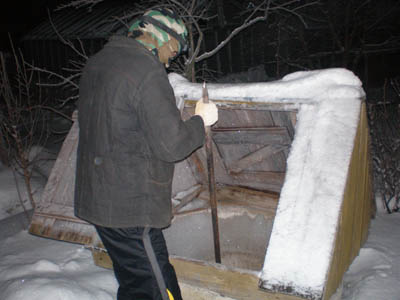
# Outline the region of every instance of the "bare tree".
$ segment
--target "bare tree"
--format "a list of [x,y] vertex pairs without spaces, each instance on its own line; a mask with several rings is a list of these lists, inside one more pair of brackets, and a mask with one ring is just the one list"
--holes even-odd
[[[34,192],[31,185],[32,173],[32,169],[34,161],[30,155],[33,146],[42,143],[46,138],[46,123],[42,103],[40,103],[40,90],[34,84],[35,75],[33,71],[27,69],[27,65],[23,61],[22,55],[13,51],[15,67],[15,72],[11,78],[9,77],[4,54],[0,52],[0,96],[4,101],[1,108],[2,115],[1,126],[1,134],[3,138],[3,142],[8,152],[8,159],[14,171],[22,173],[31,206],[35,208]],[[25,210],[24,200],[20,198],[20,203]]]
[[[199,74],[196,69],[200,63],[213,56],[230,43],[233,38],[248,28],[259,22],[266,22],[271,14],[288,14],[299,19],[301,23],[305,23],[301,11],[306,8],[317,4],[319,0],[312,1],[272,0],[234,1],[240,14],[234,17],[234,21],[230,21],[232,28],[218,44],[211,49],[207,49],[204,39],[204,31],[212,29],[212,26],[225,26],[227,22],[225,15],[223,1],[219,0],[167,0],[163,1],[155,0],[149,0],[145,1],[137,1],[132,4],[132,8],[122,16],[114,16],[115,22],[122,22],[127,26],[130,20],[148,10],[157,7],[171,8],[181,16],[187,26],[189,34],[189,53],[171,66],[173,70],[185,74],[186,77],[192,81],[196,81]],[[57,8],[60,10],[70,7],[80,8],[85,7],[90,9],[97,4],[108,0],[73,0]]]
[[[381,196],[384,207],[388,213],[400,211],[400,125],[398,121],[400,117],[400,78],[394,78],[385,82],[382,100],[369,105],[369,115],[372,143],[374,175],[376,181],[375,188],[376,192]],[[392,96],[386,96],[392,87],[396,95]]]
[[[69,96],[63,99],[57,99],[62,102],[58,106],[57,113],[62,115],[63,117],[72,121],[70,117],[61,113],[62,107],[69,102],[77,100],[79,91],[79,86],[78,82],[81,74],[81,71],[85,64],[88,58],[88,56],[82,43],[79,39],[75,42],[67,39],[62,36],[55,25],[54,26],[50,13],[49,15],[49,20],[59,40],[67,47],[73,51],[77,58],[78,59],[69,59],[67,66],[64,66],[61,72],[51,71],[45,68],[39,68],[29,63],[25,62],[31,69],[45,75],[47,79],[45,82],[38,83],[41,87],[48,88],[61,88],[66,90],[70,90]],[[89,1],[76,0],[72,3],[78,7],[89,2],[93,5],[102,1],[97,0]],[[58,8],[61,9],[65,7],[65,5]]]
[[400,12],[400,2],[395,0],[370,1],[366,0],[340,0],[336,1],[320,0],[317,5],[308,6],[295,18],[290,17],[290,14],[281,15],[280,22],[275,31],[281,34],[276,36],[278,47],[289,44],[291,48],[289,52],[277,51],[277,56],[280,61],[297,69],[309,69],[333,67],[342,67],[357,71],[362,69],[367,70],[366,64],[370,55],[393,53],[400,50],[400,33],[397,29],[400,25],[398,16]]

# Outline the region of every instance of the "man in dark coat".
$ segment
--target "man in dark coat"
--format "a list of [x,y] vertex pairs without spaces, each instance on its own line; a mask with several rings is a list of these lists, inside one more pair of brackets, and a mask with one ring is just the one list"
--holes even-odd
[[196,115],[186,121],[182,121],[164,66],[185,49],[187,31],[181,19],[171,11],[166,9],[150,10],[131,25],[127,36],[113,36],[102,50],[88,60],[81,77],[78,110],[79,134],[75,195],[75,215],[94,224],[99,235],[113,262],[114,272],[119,283],[118,300],[182,299],[174,269],[170,263],[162,229],[169,226],[172,218],[171,201],[171,191],[174,163],[183,159],[203,145],[205,137],[204,125],[209,126],[217,121],[218,115],[215,104],[201,104],[196,109]]

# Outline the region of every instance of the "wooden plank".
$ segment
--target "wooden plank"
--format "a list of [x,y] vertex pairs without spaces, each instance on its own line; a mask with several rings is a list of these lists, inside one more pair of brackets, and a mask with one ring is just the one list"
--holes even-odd
[[261,163],[269,157],[287,148],[287,146],[277,145],[268,145],[266,146],[261,148],[253,152],[248,154],[237,161],[230,165],[229,170],[230,173],[239,173],[253,165]]
[[365,148],[366,137],[365,136],[366,132],[366,128],[364,123],[363,110],[361,109],[360,119],[359,124],[359,132],[360,132],[358,141],[355,141],[355,146],[354,150],[358,157],[357,157],[356,161],[357,165],[356,170],[356,182],[357,186],[355,197],[355,212],[354,217],[355,225],[354,223],[353,241],[352,258],[357,257],[360,247],[361,247],[363,219],[363,212],[366,206],[366,201],[363,201],[365,197],[364,193],[365,189],[364,187],[366,174],[365,173],[365,164],[366,162],[364,158],[366,153]]
[[[185,259],[177,257],[170,257],[170,260],[176,271],[179,282],[206,289],[217,293],[226,296],[239,300],[302,300],[302,298],[278,293],[271,293],[263,290],[258,287],[259,278],[253,273],[228,268],[222,265]],[[101,246],[92,249],[93,258],[96,265],[106,268],[112,269],[112,263],[107,253],[101,250]]]
[[278,202],[279,200],[279,193],[262,191],[251,189],[245,188],[238,186],[218,186],[217,191],[222,193],[227,192],[231,194],[231,197],[235,197],[239,199],[239,200],[258,199],[258,201],[271,201]]
[[245,186],[266,191],[280,192],[281,188],[282,188],[285,176],[285,172],[269,172],[257,171],[255,172],[242,172],[238,174],[231,174],[232,182],[233,183],[229,185]]
[[261,127],[274,126],[273,120],[270,111],[266,110],[253,110],[233,108],[229,108],[219,107],[219,119],[217,123],[213,127],[213,129],[217,129],[223,127]]
[[[223,160],[226,170],[231,170],[233,166],[237,163],[237,161],[245,157],[251,153],[255,152],[268,145],[241,144],[224,144],[226,145],[217,144],[217,149],[220,155]],[[266,155],[264,159],[255,164],[250,165],[245,169],[248,171],[259,171],[282,172],[286,172],[286,164],[287,156],[289,152],[289,146],[283,146],[283,150],[272,154],[268,156]],[[273,145],[276,146],[282,146],[280,145]]]
[[112,262],[103,245],[96,245],[94,249],[93,247],[91,250],[92,252],[92,257],[95,264],[95,265],[108,269],[113,269],[113,265]]
[[342,281],[343,276],[365,241],[368,230],[370,219],[371,198],[372,194],[369,155],[368,129],[366,116],[365,103],[363,103],[352,155],[346,185],[335,242],[335,246],[327,279],[323,299],[328,300],[335,292]]
[[[279,198],[279,193],[273,192],[267,192],[235,186],[218,185],[216,190],[218,203],[218,206],[241,207],[245,211],[254,212],[256,215],[261,213],[272,218],[275,216]],[[178,215],[189,214],[195,212],[203,211],[208,209],[207,203],[209,202],[209,194],[206,190],[202,189],[200,193],[196,198],[204,201],[205,206],[189,210],[178,211],[174,214]]]
[[[235,107],[220,109],[220,120],[213,128],[213,138],[215,145],[214,149],[216,182],[224,184],[247,186],[251,188],[269,191],[280,192],[283,183],[284,175],[286,169],[287,147],[281,151],[272,151],[270,154],[268,149],[259,150],[269,144],[274,147],[280,144],[291,145],[291,139],[286,127],[292,127],[292,122],[291,118],[295,112],[285,111],[280,112],[281,117],[277,119],[281,124],[288,123],[280,127],[274,126],[274,121],[272,116],[277,111],[243,109],[240,105]],[[204,149],[199,149],[190,158],[190,165],[196,177],[197,182],[205,184],[207,179],[205,169],[206,162]],[[189,107],[185,107],[184,115],[187,119],[193,112],[193,108]],[[242,174],[235,177],[233,173],[243,172],[247,170],[246,174]],[[262,161],[259,163],[253,163],[258,160]],[[254,152],[253,157],[248,155]]]
[[73,207],[73,199],[75,180],[75,170],[76,154],[79,130],[77,122],[74,122],[71,129],[63,143],[63,145],[54,165],[47,183],[43,192],[42,196],[38,205],[41,206],[47,206],[51,203],[59,203]]
[[270,144],[274,144],[287,145],[291,143],[291,141],[288,135],[286,127],[269,127],[257,128],[239,128],[235,131],[228,131],[222,132],[222,130],[213,130],[213,139],[215,143],[220,144],[259,144],[263,145]]
[[[258,99],[254,99],[254,102],[252,99],[234,100],[229,100],[210,98],[214,103],[218,104],[219,109],[225,108],[226,109],[239,109],[254,110],[261,111],[259,110],[276,111],[287,111],[297,113],[299,107],[298,102],[294,101],[276,102],[268,102],[266,98],[261,97]],[[198,100],[189,99],[184,97],[185,99],[185,107],[189,108],[193,108],[196,104]]]
[[259,278],[253,273],[247,273],[242,270],[242,271],[233,270],[220,265],[197,261],[187,260],[175,257],[170,259],[176,271],[179,280],[197,287],[205,288],[213,291],[225,296],[240,300],[262,300],[266,299],[285,300],[298,300],[302,298],[280,294],[275,294],[267,292],[258,288],[258,282]]
[[361,208],[356,206],[358,206],[357,199],[360,197],[356,194],[360,191],[357,186],[359,179],[360,170],[358,168],[359,153],[360,129],[360,124],[359,122],[356,136],[354,141],[354,145],[352,157],[350,164],[348,177],[349,179],[349,195],[345,201],[350,205],[345,209],[349,211],[345,214],[350,217],[349,226],[342,229],[346,231],[347,241],[346,245],[350,248],[346,251],[347,255],[343,264],[342,269],[345,270],[347,262],[351,262],[356,255],[356,247],[354,242],[357,238],[356,227],[358,221],[358,215],[357,211]]
[[202,161],[200,157],[201,157],[203,150],[203,148],[202,148],[191,154],[188,159],[188,163],[195,178],[198,183],[206,184],[208,179],[205,167],[203,166],[205,165]]
[[224,186],[217,189],[217,194],[218,204],[222,206],[225,205],[232,207],[233,206],[240,206],[246,210],[250,210],[254,209],[258,211],[265,211],[270,215],[275,216],[279,198],[279,194],[277,193],[257,191],[255,190],[233,186]]
[[181,199],[180,198],[180,203],[174,207],[173,208],[173,213],[176,214],[182,208],[195,199],[205,188],[205,187],[199,184],[195,186],[191,192]]
[[295,133],[295,128],[293,125],[291,112],[280,111],[271,112],[271,114],[274,122],[274,126],[286,127],[286,128],[291,139],[292,141]]
[[76,220],[76,222],[82,222],[81,220],[76,217],[75,218],[73,203],[70,205],[58,204],[50,201],[46,203],[42,201],[37,205],[36,211],[35,209],[34,215],[40,215],[55,216],[57,219],[57,216],[63,216],[72,219]]
[[64,212],[60,211],[56,213],[40,212],[35,212],[33,219],[35,221],[37,216],[39,218],[36,219],[44,218],[51,218],[57,220],[62,220],[79,224],[84,224],[88,225],[88,223],[81,219],[79,219],[75,217],[68,216],[68,214],[64,214],[62,213]]
[[372,190],[372,167],[371,169],[372,162],[370,154],[370,146],[369,131],[367,114],[365,102],[362,107],[362,125],[364,141],[362,146],[364,151],[363,160],[363,166],[365,166],[365,173],[364,180],[363,199],[365,198],[368,200],[364,201],[364,208],[362,218],[361,241],[361,246],[364,244],[367,238],[370,220],[372,216],[372,210],[375,205],[375,201],[374,196]]
[[53,217],[49,217],[36,215],[33,218],[28,231],[32,234],[48,238],[64,241],[81,244],[91,244],[95,234],[95,230],[93,226],[89,224],[78,223],[74,220],[69,220],[61,218],[59,219]]

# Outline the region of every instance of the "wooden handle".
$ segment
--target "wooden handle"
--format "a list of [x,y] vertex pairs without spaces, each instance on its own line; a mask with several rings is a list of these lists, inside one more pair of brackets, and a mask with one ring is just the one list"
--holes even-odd
[[202,94],[202,98],[204,103],[209,103],[209,99],[208,92],[206,85],[206,82],[204,82],[203,85]]

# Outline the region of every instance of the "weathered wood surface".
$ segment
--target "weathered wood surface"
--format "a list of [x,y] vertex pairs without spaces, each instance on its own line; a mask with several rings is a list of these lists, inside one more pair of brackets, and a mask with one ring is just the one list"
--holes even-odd
[[[218,105],[219,111],[226,108],[231,110],[232,108],[250,110],[258,110],[273,111],[292,112],[296,115],[299,107],[299,103],[292,102],[286,101],[284,103],[274,102],[268,102],[268,99],[260,97],[260,102],[254,101],[255,102],[250,102],[245,99],[241,100],[237,99],[233,100],[219,99],[212,99],[212,101]],[[189,99],[185,97],[181,97],[185,102],[185,106],[189,108],[194,108],[198,100]]]
[[[265,160],[263,163],[255,164],[255,167],[243,170],[239,173],[232,173],[230,170],[230,165],[231,161],[227,161],[220,155],[220,151],[215,151],[214,155],[216,180],[217,184],[230,185],[237,185],[264,191],[278,192],[279,193],[283,185],[285,174],[284,170],[282,171],[264,171],[269,169],[265,163]],[[200,174],[201,170],[203,170],[206,163],[206,159],[204,151],[200,150],[194,155],[189,158],[193,168]],[[206,184],[206,181],[202,181],[207,177],[203,176],[199,176],[201,183]],[[216,146],[218,150],[220,149]]]
[[[220,205],[237,206],[267,214],[274,215],[278,202],[280,189],[284,181],[286,162],[290,144],[293,137],[297,114],[293,111],[269,111],[253,109],[233,109],[228,106],[221,110],[220,120],[215,128],[217,137],[214,141],[217,183],[222,185],[216,190]],[[371,210],[371,183],[368,142],[368,129],[364,104],[362,108],[359,127],[355,141],[336,241],[334,252],[323,298],[328,300],[341,282],[343,275],[365,241],[367,236]],[[29,229],[31,233],[56,239],[90,245],[96,239],[93,227],[85,222],[74,217],[73,212],[73,192],[77,139],[77,130],[73,127],[57,160]],[[237,299],[271,299],[292,300],[300,298],[279,293],[274,294],[258,289],[258,278],[255,274],[243,272],[203,262],[192,261],[188,259],[174,258],[172,261],[177,270],[179,280],[198,286],[206,288]],[[203,148],[192,155],[187,166],[201,187],[206,181],[206,160]],[[111,264],[105,251],[93,251],[94,260],[100,265]],[[257,134],[247,136],[236,131],[240,126],[254,129],[260,127],[272,129],[263,131],[252,130]],[[201,198],[204,190],[200,189],[184,201],[189,202],[199,192]],[[228,134],[228,139],[222,136],[227,133],[226,127],[236,130]],[[276,137],[266,137],[269,132]]]
[[[216,189],[216,195],[218,202],[218,206],[240,207],[243,211],[247,211],[256,214],[263,214],[274,219],[279,198],[279,193],[271,192],[266,192],[235,186],[223,186],[219,185]],[[205,186],[201,186],[194,189],[194,191],[183,198],[182,205],[178,204],[174,209],[176,215],[183,215],[205,210],[209,208],[207,204],[209,201],[209,194]],[[196,195],[196,199],[204,200],[204,207],[197,207],[193,209],[185,209],[185,205],[191,201],[193,195]]]
[[[74,122],[65,140],[51,172],[50,176],[34,212],[29,229],[29,233],[49,238],[71,242],[85,244],[90,244],[95,234],[93,226],[82,220],[75,217],[74,213],[73,200],[75,181],[75,175],[76,153],[79,131],[77,122]],[[73,117],[76,121],[76,112]]]
[[287,145],[291,143],[286,127],[256,127],[252,128],[242,127],[236,127],[234,128],[226,128],[222,129],[218,128],[213,130],[213,140],[218,144],[232,144],[236,145],[245,144],[250,144],[263,145],[270,144]]
[[61,216],[47,215],[35,215],[34,218],[35,218],[30,225],[29,230],[30,233],[40,236],[53,239],[81,244],[91,244],[94,238],[95,238],[95,234],[93,226],[86,223],[82,223],[76,220],[65,219]]
[[257,191],[236,186],[224,186],[217,189],[217,196],[219,200],[219,205],[234,206],[240,206],[244,209],[248,211],[252,211],[263,212],[267,213],[271,216],[275,216],[277,205],[278,205],[279,193]]
[[179,212],[179,210],[188,204],[196,198],[197,198],[202,191],[205,190],[205,187],[199,184],[193,186],[190,192],[182,198],[180,199],[180,203],[173,207],[173,213],[175,214]]
[[242,271],[230,269],[220,265],[207,263],[206,262],[186,260],[179,258],[172,258],[171,261],[177,273],[179,280],[192,285],[206,288],[226,296],[241,300],[270,300],[274,299],[289,300],[297,300],[302,299],[296,297],[269,293],[258,288],[258,276],[254,273],[249,273]]
[[[256,128],[262,127],[267,129],[263,131],[257,129],[252,131],[255,135],[238,134],[233,133],[230,144],[219,144],[214,141],[214,155],[216,163],[215,168],[217,183],[217,200],[221,200],[218,205],[236,206],[258,214],[264,214],[273,217],[278,203],[279,193],[285,174],[286,160],[293,135],[296,113],[292,111],[272,112],[267,110],[259,111],[254,107],[248,110],[234,109],[228,105],[221,110],[219,125],[220,131],[226,126]],[[91,245],[98,240],[93,226],[75,217],[73,210],[73,201],[76,153],[78,138],[78,125],[75,121],[56,162],[38,207],[34,214],[29,231],[40,236],[84,244]],[[254,274],[248,274],[243,277],[243,273],[232,270],[227,272],[227,278],[223,266],[208,268],[206,264],[189,262],[186,266],[185,259],[179,260],[178,275],[181,280],[190,282],[194,278],[193,283],[204,281],[203,286],[207,289],[214,290],[206,278],[221,278],[215,284],[216,291],[226,294],[230,293],[235,299],[298,299],[275,294],[269,294],[257,288],[258,277]],[[186,185],[198,184],[202,187],[183,199],[182,207],[200,192],[199,198],[205,192],[204,188],[207,177],[205,152],[203,148],[192,154],[190,159],[185,162],[183,177],[190,173],[190,179]],[[93,251],[95,262],[102,266],[106,261],[110,262],[106,253],[101,251]],[[235,276],[238,288],[234,288],[230,282]],[[274,145],[275,141],[280,141],[284,147]],[[235,136],[240,138],[238,143],[234,142]],[[174,193],[179,192],[179,187],[174,189]],[[203,275],[196,278],[196,272]],[[236,175],[231,174],[232,170],[236,170]],[[211,277],[210,270],[215,273]],[[245,282],[242,287],[239,282]]]
[[[252,273],[242,270],[238,270],[227,268],[222,265],[187,259],[176,257],[171,257],[170,260],[175,269],[179,281],[193,286],[207,289],[228,297],[239,300],[299,300],[303,299],[294,296],[267,292],[258,288],[258,277],[256,273]],[[112,269],[112,263],[106,252],[101,251],[101,244],[99,248],[94,248],[92,251],[95,264],[102,267]]]
[[261,163],[274,154],[275,154],[287,148],[287,146],[276,145],[270,144],[246,155],[230,165],[230,173],[239,173],[246,169],[247,169],[255,164],[259,164]]
[[335,246],[326,285],[323,300],[329,300],[341,283],[344,274],[354,259],[358,254],[360,249],[366,240],[371,216],[371,211],[373,198],[372,187],[370,163],[369,140],[369,134],[365,103],[363,103],[352,155],[343,202],[340,215],[339,226],[336,236]]
[[[280,141],[285,144],[290,144],[291,140],[290,134],[294,129],[294,111],[283,112],[253,109],[247,110],[237,109],[230,107],[221,109],[219,125],[214,128],[218,131],[225,131],[229,124],[230,130],[230,145],[214,143],[215,171],[217,183],[229,185],[241,185],[256,189],[279,192],[283,183],[286,164],[286,158],[289,151],[287,147],[279,151],[280,147],[273,144],[265,144]],[[33,217],[29,231],[38,235],[54,238],[63,237],[61,238],[74,237],[70,242],[79,242],[89,240],[87,227],[92,228],[89,224],[79,219],[74,216],[73,201],[75,174],[76,152],[78,140],[78,123],[75,121],[65,140]],[[207,179],[205,151],[200,149],[192,155],[179,172],[183,174],[188,186],[198,183],[205,184]],[[179,191],[179,186],[184,181],[174,176],[174,181],[173,190],[174,194]],[[76,224],[73,229],[77,232],[85,232],[82,238],[78,238],[78,234],[69,234],[70,230],[70,224]],[[247,127],[249,131],[242,133],[237,133],[235,128],[240,126]],[[56,219],[69,225],[64,227],[49,224],[57,224]],[[188,118],[193,113],[193,109],[189,108],[184,113]],[[218,132],[222,136],[227,132]],[[182,189],[189,188],[182,185]],[[75,112],[74,118],[78,117]]]
[[[265,191],[280,192],[283,184],[286,168],[286,161],[294,134],[294,128],[296,120],[296,114],[292,111],[275,111],[247,109],[240,109],[233,107],[226,107],[219,110],[219,121],[212,127],[215,165],[215,175],[217,184],[236,185]],[[206,155],[202,149],[191,156],[189,161],[199,182],[206,184]],[[185,118],[189,118],[194,112],[192,107],[186,107],[183,114]]]

